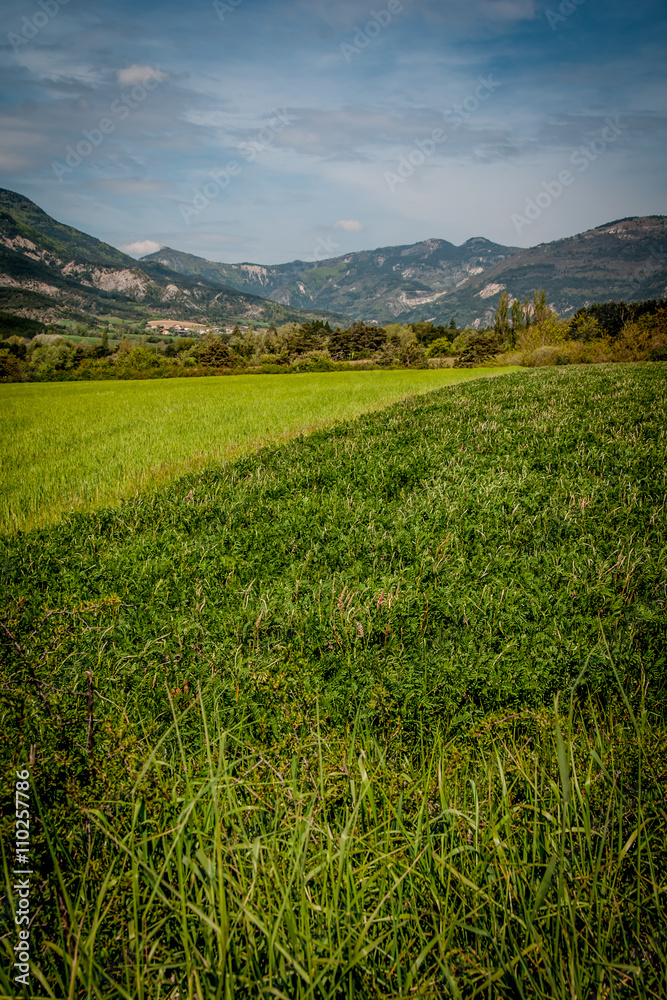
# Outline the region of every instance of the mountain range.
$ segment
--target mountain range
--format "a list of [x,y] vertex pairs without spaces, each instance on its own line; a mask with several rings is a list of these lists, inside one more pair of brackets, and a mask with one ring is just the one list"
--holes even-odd
[[622,219],[572,237],[526,249],[500,245],[477,236],[458,246],[441,239],[430,239],[416,244],[352,253],[312,263],[297,261],[271,266],[247,263],[231,264],[213,262],[166,247],[144,258],[183,273],[225,283],[236,290],[261,295],[285,305],[343,312],[352,318],[380,322],[411,322],[426,319],[445,324],[454,316],[459,326],[467,324],[478,326],[492,322],[500,293],[505,289],[511,297],[523,299],[537,290],[546,289],[548,301],[559,315],[570,316],[581,306],[612,299],[638,300],[663,297],[667,292],[667,216],[652,216]]
[[131,321],[155,316],[213,323],[233,322],[282,323],[320,317],[345,326],[352,320],[381,323],[429,320],[446,324],[453,316],[459,325],[483,326],[492,322],[501,291],[520,299],[544,288],[554,311],[567,317],[582,306],[613,299],[638,300],[667,296],[667,216],[653,216],[622,219],[568,238],[525,249],[497,244],[478,236],[458,246],[441,239],[347,254],[320,261],[296,261],[275,265],[214,262],[167,247],[138,260],[93,237],[56,221],[26,197],[0,188],[0,310],[49,322],[65,319],[93,322],[112,314]]
[[468,279],[482,273],[518,252],[518,248],[501,246],[482,238],[472,238],[460,247],[441,239],[431,239],[415,244],[353,253],[313,263],[298,260],[284,264],[269,266],[248,263],[232,264],[216,263],[166,247],[142,259],[161,263],[176,271],[224,283],[238,290],[261,295],[281,304],[307,308],[315,305],[345,313],[354,319],[383,322],[422,317],[424,309],[432,310],[441,299]]
[[282,323],[322,316],[317,308],[301,311],[201,277],[171,270],[158,262],[138,260],[95,238],[55,220],[30,200],[12,191],[0,188],[0,310],[47,322],[69,319],[90,323],[111,314],[132,322],[154,316],[206,323],[237,321]]

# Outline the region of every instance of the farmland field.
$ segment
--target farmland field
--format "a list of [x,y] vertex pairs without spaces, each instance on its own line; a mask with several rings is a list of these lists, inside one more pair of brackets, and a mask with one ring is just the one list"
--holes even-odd
[[173,480],[177,475],[256,450],[260,445],[279,441],[441,386],[482,376],[491,376],[509,369],[459,370],[411,370],[301,374],[288,377],[262,376],[84,383],[44,383],[0,386],[4,430],[0,447],[0,531],[37,527],[58,521],[62,514],[107,505],[132,494]]
[[[657,1000],[667,995],[667,799],[667,642],[667,364],[543,368],[453,385],[320,429],[93,512],[66,517],[56,526],[1,537],[4,656],[0,684],[4,795],[34,748],[35,884],[34,974],[42,997],[337,1000],[425,997]],[[0,990],[8,991],[12,928],[0,922]]]

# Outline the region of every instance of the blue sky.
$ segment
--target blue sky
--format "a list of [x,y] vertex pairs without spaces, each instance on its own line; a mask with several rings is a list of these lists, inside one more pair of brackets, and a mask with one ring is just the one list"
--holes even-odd
[[200,0],[110,4],[92,0],[19,0],[5,16],[0,44],[0,185],[27,195],[54,217],[137,255],[167,245],[216,260],[267,263],[309,259],[438,237],[458,244],[475,235],[524,247],[566,236],[624,216],[667,213],[667,92],[664,53],[667,40],[667,7],[657,0],[563,0],[281,0]]

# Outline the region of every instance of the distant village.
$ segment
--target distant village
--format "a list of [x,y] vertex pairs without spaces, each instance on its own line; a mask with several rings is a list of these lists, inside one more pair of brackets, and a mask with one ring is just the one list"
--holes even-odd
[[[223,327],[213,327],[200,324],[181,321],[163,319],[148,321],[146,327],[156,334],[164,336],[204,336],[208,334],[232,334],[235,329],[234,325]],[[238,329],[245,332],[249,327],[239,326]]]

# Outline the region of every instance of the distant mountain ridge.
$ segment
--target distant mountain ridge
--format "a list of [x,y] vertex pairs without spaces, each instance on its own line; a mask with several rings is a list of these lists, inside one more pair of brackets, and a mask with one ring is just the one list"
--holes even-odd
[[345,326],[357,319],[383,324],[428,319],[445,324],[454,316],[459,326],[491,324],[501,291],[519,299],[545,288],[548,301],[560,315],[569,316],[578,308],[596,301],[658,299],[667,295],[667,216],[623,218],[569,238],[525,249],[497,244],[478,236],[458,246],[440,238],[352,253],[316,262],[294,261],[277,265],[218,263],[166,247],[138,260],[93,237],[56,221],[26,197],[0,188],[0,309],[45,322],[68,318],[89,322],[111,313],[131,321],[155,315],[205,323],[253,322],[278,324],[318,317]]
[[316,307],[335,310],[365,321],[389,322],[406,313],[421,313],[469,278],[483,272],[519,252],[519,248],[499,245],[478,236],[458,247],[444,239],[429,239],[413,245],[394,246],[352,253],[313,263],[298,260],[280,265],[259,265],[250,263],[228,264],[213,262],[166,247],[141,259],[161,263],[175,271],[225,283],[237,290],[262,295],[275,302],[301,308]]
[[87,234],[56,221],[30,200],[12,191],[0,188],[0,309],[46,321],[68,318],[90,321],[101,315],[113,313],[129,320],[156,314],[201,322],[258,321],[281,323],[321,315],[317,310],[300,311],[198,276],[172,270],[160,263],[147,260],[140,261]]
[[492,322],[499,295],[506,290],[512,298],[522,298],[544,288],[549,302],[560,315],[568,316],[582,306],[612,299],[638,300],[663,297],[667,292],[667,216],[623,218],[577,235],[527,249],[498,245],[478,236],[457,247],[445,240],[431,239],[415,244],[351,253],[313,263],[297,261],[272,266],[247,263],[229,264],[213,262],[166,247],[141,259],[161,263],[181,273],[222,281],[239,291],[262,294],[271,300],[303,308],[335,309],[357,319],[380,322],[413,322],[424,318],[445,324],[453,315],[459,324],[485,325]]

